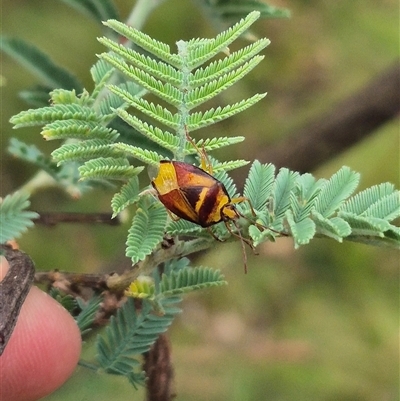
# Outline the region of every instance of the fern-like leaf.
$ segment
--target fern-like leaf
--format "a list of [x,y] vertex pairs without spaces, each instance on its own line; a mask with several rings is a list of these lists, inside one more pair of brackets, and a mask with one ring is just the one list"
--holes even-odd
[[200,226],[194,223],[181,219],[177,220],[172,220],[167,226],[166,231],[169,235],[173,236],[182,235],[195,236],[199,236],[201,232],[205,232],[205,235],[209,236],[209,234]]
[[68,143],[63,145],[51,153],[54,160],[60,164],[68,161],[81,161],[103,157],[108,157],[119,158],[123,156],[123,153],[110,146],[111,142],[107,140],[99,139],[94,139],[76,143]]
[[224,162],[217,162],[213,163],[213,170],[215,178],[219,180],[219,173],[221,172],[225,172],[240,168],[249,164],[249,161],[244,160],[242,159],[238,159],[240,160],[235,160]]
[[128,65],[126,62],[119,57],[109,53],[104,53],[99,56],[109,63],[133,81],[155,95],[167,102],[177,107],[182,103],[183,97],[182,93],[174,86],[168,82],[164,83],[160,80],[154,77],[147,72],[139,68]]
[[[212,138],[202,139],[196,142],[196,148],[190,142],[186,143],[186,147],[185,152],[186,155],[194,154],[198,154],[198,149],[203,149],[207,152],[225,147],[233,144],[242,142],[245,138],[241,136],[235,137],[224,137]],[[222,165],[220,169],[223,169]]]
[[358,184],[360,175],[354,172],[345,166],[332,176],[329,180],[322,188],[316,200],[316,210],[325,217],[330,217],[339,207],[344,201],[348,197],[354,192]]
[[389,183],[383,183],[378,185],[375,185],[362,191],[348,199],[345,203],[340,206],[340,210],[346,212],[357,214],[361,214],[365,212],[369,207],[383,198],[394,193],[395,189],[393,184]]
[[334,217],[330,219],[326,218],[319,213],[313,210],[312,214],[312,218],[316,226],[316,233],[332,238],[339,242],[342,242],[343,238],[349,236],[352,231],[351,227],[348,222],[343,219],[339,217]]
[[235,198],[239,196],[236,185],[235,184],[232,178],[228,175],[224,169],[222,170],[216,170],[214,165],[213,164],[214,173],[214,177],[219,181],[223,183],[231,199]]
[[314,236],[316,231],[316,227],[314,222],[309,218],[304,218],[300,221],[296,222],[293,214],[291,210],[287,210],[285,214],[290,230],[294,240],[296,249],[301,245],[308,244]]
[[144,259],[147,255],[151,254],[153,250],[161,241],[163,237],[167,218],[167,211],[161,204],[155,203],[147,207],[145,200],[140,201],[129,232],[126,244],[126,256],[131,258],[133,264]]
[[116,158],[108,157],[106,158],[99,158],[88,161],[78,169],[82,180],[89,179],[96,179],[121,180],[125,180],[133,177],[137,175],[142,171],[144,167],[134,167],[130,165],[126,158]]
[[369,216],[358,216],[351,213],[339,212],[338,216],[346,221],[351,227],[352,231],[352,235],[363,236],[375,236],[384,237],[384,232],[390,229],[392,227],[387,220]]
[[17,128],[42,125],[47,124],[61,120],[90,121],[100,124],[102,122],[101,119],[93,109],[89,107],[84,107],[77,104],[60,104],[53,106],[45,107],[37,109],[30,109],[19,113],[11,118],[10,121]]
[[104,24],[128,39],[133,43],[139,46],[143,49],[153,54],[165,62],[168,63],[177,68],[181,67],[181,61],[179,57],[175,55],[171,54],[169,45],[156,40],[134,28],[128,26],[119,21],[113,20],[107,20]]
[[90,71],[92,79],[95,84],[95,89],[92,95],[95,98],[99,91],[103,89],[105,85],[110,78],[114,71],[114,68],[104,61],[104,60],[100,59],[91,67]]
[[102,296],[94,296],[87,302],[83,302],[81,299],[77,298],[77,303],[81,310],[79,314],[75,318],[77,324],[81,332],[82,336],[88,333],[92,329],[90,329],[92,325],[95,320],[96,316],[102,301]]
[[245,183],[243,195],[250,200],[254,209],[261,210],[265,208],[273,188],[274,181],[275,167],[271,164],[262,164],[257,160],[255,160],[252,165]]
[[242,34],[260,17],[260,13],[255,11],[249,14],[243,19],[227,30],[217,35],[215,39],[207,41],[200,46],[193,47],[189,57],[189,68],[196,68],[225,49]]
[[154,142],[166,149],[172,152],[176,151],[179,144],[179,138],[167,131],[163,131],[160,129],[144,122],[135,116],[130,114],[124,110],[120,109],[116,111],[119,117],[123,119],[127,123],[133,127],[138,131]]
[[116,318],[112,317],[103,337],[98,336],[96,344],[97,350],[97,358],[100,365],[105,371],[109,373],[131,377],[133,371],[137,370],[140,365],[139,361],[133,356],[147,352],[161,333],[165,332],[172,322],[175,316],[181,310],[174,306],[181,298],[170,298],[162,300],[162,305],[165,312],[164,316],[158,316],[153,314],[151,304],[144,299],[140,312],[136,310],[133,299],[129,298],[122,308],[119,309]]
[[192,109],[216,96],[223,91],[241,79],[251,71],[265,57],[261,56],[255,56],[248,62],[218,79],[199,87],[197,87],[187,92],[185,96],[185,103],[188,108]]
[[298,176],[298,172],[293,172],[285,168],[281,168],[275,180],[275,187],[273,193],[273,211],[276,218],[284,217],[283,216],[289,208],[291,200],[290,199],[290,194],[294,187]]
[[163,274],[162,277],[159,288],[160,293],[165,297],[176,295],[200,289],[216,286],[226,285],[227,283],[220,271],[205,267],[197,267],[195,268],[187,268],[177,272],[173,272],[169,275]]
[[90,121],[81,121],[73,119],[69,119],[67,120],[60,120],[47,124],[42,131],[42,135],[46,140],[65,139],[79,139],[83,140],[90,139],[99,139],[106,140],[111,142],[116,140],[119,134],[116,131],[99,124],[94,123]]
[[0,198],[0,243],[3,244],[8,241],[18,237],[29,228],[33,226],[34,224],[32,220],[36,219],[40,216],[34,212],[26,210],[30,205],[29,194],[22,192],[15,192],[15,193],[8,195],[2,200]]
[[215,109],[210,109],[204,112],[198,112],[190,114],[187,121],[187,127],[189,131],[191,131],[208,126],[215,123],[231,117],[245,110],[253,105],[266,96],[266,94],[256,94],[250,98],[246,99],[234,104],[225,106],[224,108],[219,107]]
[[123,186],[119,192],[114,195],[112,199],[111,204],[113,211],[113,218],[131,204],[136,203],[139,199],[139,181],[137,176],[134,176]]
[[[103,117],[106,122],[110,122],[115,116],[115,109],[119,108],[124,109],[128,107],[128,102],[122,97],[115,93],[111,93],[107,91],[107,94],[100,100],[99,105],[99,110]],[[116,86],[127,93],[136,98],[139,98],[144,95],[148,92],[144,88],[138,85],[133,82],[128,81],[128,82],[120,84]]]
[[194,73],[190,75],[189,81],[190,87],[195,87],[203,85],[208,82],[218,79],[246,62],[256,55],[271,42],[269,40],[264,38],[259,40],[256,42],[237,51],[230,54],[229,56],[211,63],[206,67],[196,69]]
[[121,151],[125,152],[125,154],[129,155],[141,161],[146,164],[154,166],[158,166],[161,160],[166,158],[162,155],[161,155],[154,151],[150,151],[136,146],[129,145],[122,143],[117,143],[112,146]]
[[[144,99],[136,97],[124,89],[114,85],[110,85],[109,88],[111,91],[118,95],[126,101],[130,106],[134,107],[146,115],[152,118],[173,129],[178,128],[179,115],[176,114],[174,115],[167,109],[149,102]],[[121,116],[121,118],[126,117],[126,114],[120,110],[116,110],[117,114]]]
[[125,59],[133,65],[141,69],[146,71],[153,76],[163,81],[167,81],[176,86],[180,85],[183,78],[183,74],[171,65],[142,54],[121,44],[115,42],[106,37],[98,38],[98,41],[120,56]]
[[368,216],[375,217],[389,221],[393,220],[400,216],[400,191],[396,191],[391,194],[383,197],[374,203],[365,210],[362,214],[364,216]]

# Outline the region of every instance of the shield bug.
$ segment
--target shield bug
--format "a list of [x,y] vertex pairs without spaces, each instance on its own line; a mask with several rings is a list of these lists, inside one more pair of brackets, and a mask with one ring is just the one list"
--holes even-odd
[[[220,222],[224,222],[229,232],[241,240],[244,257],[245,272],[247,272],[247,259],[243,243],[247,243],[254,251],[254,247],[250,240],[243,238],[236,220],[240,217],[248,218],[238,211],[235,204],[246,201],[248,202],[254,216],[255,214],[254,210],[249,200],[244,197],[233,198],[231,199],[224,185],[209,173],[200,168],[184,162],[163,160],[160,163],[158,174],[152,181],[152,186],[156,191],[159,199],[166,209],[178,217],[196,224],[208,229],[212,236],[218,240],[222,241],[211,231],[210,227]],[[263,229],[267,228],[257,223],[253,222],[252,223]],[[230,224],[232,222],[237,230],[233,232]]]

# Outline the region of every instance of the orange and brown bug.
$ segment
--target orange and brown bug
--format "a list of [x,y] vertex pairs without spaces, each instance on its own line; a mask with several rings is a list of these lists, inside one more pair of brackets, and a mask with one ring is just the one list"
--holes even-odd
[[223,221],[234,219],[239,217],[230,197],[224,185],[214,177],[200,168],[187,163],[175,161],[167,161],[165,160],[160,162],[160,167],[158,175],[151,183],[157,192],[159,198],[166,208],[177,216],[206,228]]
[[[208,229],[213,237],[220,241],[209,228],[214,225],[223,221],[230,233],[240,238],[243,250],[244,250],[244,241],[254,250],[252,243],[248,240],[242,237],[240,230],[235,221],[241,216],[234,204],[239,202],[248,201],[254,215],[255,213],[248,199],[244,197],[240,197],[231,199],[224,185],[214,177],[202,169],[193,165],[183,162],[162,160],[160,164],[158,175],[152,181],[152,185],[156,191],[159,199],[168,211],[181,218],[192,222]],[[229,224],[232,221],[238,232],[233,232]],[[244,263],[246,272],[246,255],[244,251]]]

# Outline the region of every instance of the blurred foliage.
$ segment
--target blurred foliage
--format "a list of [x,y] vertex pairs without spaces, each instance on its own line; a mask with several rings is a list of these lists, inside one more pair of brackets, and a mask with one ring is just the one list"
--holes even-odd
[[[239,243],[221,245],[206,255],[199,256],[202,264],[221,268],[229,284],[218,291],[209,290],[185,300],[184,312],[171,331],[178,400],[204,401],[291,400],[346,401],[394,401],[399,399],[398,328],[398,252],[349,243],[342,244],[321,240],[297,251],[283,239],[260,249],[260,256],[249,256],[249,274],[243,275]],[[242,115],[217,125],[213,129],[230,136],[247,135],[246,143],[230,150],[230,158],[252,159],[259,150],[294,132],[311,118],[329,110],[332,105],[361,87],[398,57],[399,34],[398,3],[394,0],[364,0],[325,2],[310,0],[292,2],[276,0],[274,4],[292,9],[292,18],[288,20],[267,20],[256,23],[254,34],[269,37],[272,43],[264,52],[266,57],[262,65],[236,87],[219,99],[221,105],[248,96],[257,91],[269,91],[266,99]],[[47,0],[3,0],[2,32],[29,40],[52,55],[55,61],[78,74],[84,85],[90,86],[89,68],[103,49],[96,39],[101,33],[99,26],[59,2]],[[130,263],[123,256],[127,227],[65,226],[50,228],[38,227],[22,238],[21,247],[33,257],[39,270],[58,268],[62,270],[92,272],[104,269],[119,259],[121,267]],[[316,175],[327,177],[344,164],[362,173],[361,188],[389,180],[399,186],[398,165],[399,134],[397,121],[388,124],[372,136],[318,169]],[[31,170],[5,154],[9,138],[15,134],[7,120],[14,114],[27,107],[16,93],[38,82],[6,56],[2,61],[2,74],[6,80],[2,91],[2,162],[1,195],[7,194],[31,176]],[[178,39],[216,35],[212,25],[191,2],[169,0],[155,11],[143,30],[173,46]],[[113,377],[100,377],[79,367],[76,373],[64,387],[45,399],[50,401],[132,399],[130,386]],[[109,211],[111,195],[99,190],[90,196],[73,203],[55,190],[37,194],[32,201],[32,210],[93,211]],[[54,149],[55,144],[42,142],[37,129],[25,129],[18,132],[22,140],[34,143],[46,153]],[[120,15],[125,19],[132,2],[118,0]]]

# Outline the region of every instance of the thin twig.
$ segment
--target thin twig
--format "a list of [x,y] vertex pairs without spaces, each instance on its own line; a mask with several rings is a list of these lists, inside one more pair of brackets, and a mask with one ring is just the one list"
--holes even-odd
[[35,219],[35,223],[44,225],[49,226],[53,226],[60,223],[73,223],[96,224],[106,224],[114,226],[121,224],[118,216],[112,220],[112,215],[109,213],[73,213],[59,212],[55,213],[45,212],[39,212],[39,218]]

